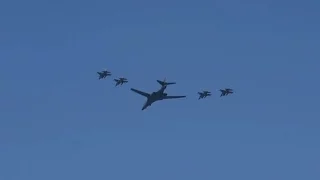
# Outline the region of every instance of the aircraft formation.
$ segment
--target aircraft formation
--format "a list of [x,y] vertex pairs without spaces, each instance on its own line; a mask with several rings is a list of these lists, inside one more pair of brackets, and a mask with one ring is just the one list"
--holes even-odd
[[[152,105],[154,102],[163,100],[168,99],[174,99],[183,98],[187,97],[185,95],[181,96],[169,96],[165,91],[168,85],[172,85],[177,83],[175,82],[166,82],[166,78],[162,81],[158,80],[156,81],[161,85],[160,89],[154,92],[148,93],[132,88],[130,90],[146,98],[146,100],[142,108],[142,110],[144,110],[148,107]],[[111,76],[112,74],[110,71],[105,70],[96,73],[99,75],[98,79],[104,79],[108,76]],[[115,86],[122,85],[126,83],[128,83],[128,79],[123,77],[121,77],[117,79],[114,79],[115,83]],[[220,89],[221,94],[220,97],[229,95],[234,93],[233,89],[227,88],[223,89]],[[198,97],[199,100],[205,98],[209,96],[211,96],[211,92],[206,90],[205,90],[201,92],[198,92],[199,98]]]

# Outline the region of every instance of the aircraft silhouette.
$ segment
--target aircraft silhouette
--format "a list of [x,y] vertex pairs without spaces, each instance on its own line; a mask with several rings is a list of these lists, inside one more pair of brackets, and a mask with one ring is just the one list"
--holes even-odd
[[220,90],[221,94],[220,97],[223,96],[228,96],[226,95],[234,93],[233,90],[234,89],[227,88],[223,89],[225,90],[221,89]]
[[207,91],[202,91],[204,92],[198,92],[199,96],[198,100],[199,99],[206,98],[207,96],[211,96],[211,92]]
[[125,78],[122,77],[118,79],[114,79],[115,83],[116,82],[115,86],[121,85],[128,82],[129,81]]
[[110,72],[106,70],[99,72],[97,72],[99,76],[99,80],[102,79],[106,78],[107,76],[111,76],[111,72]]
[[[143,104],[142,110],[146,109],[147,107],[152,105],[155,102],[160,100],[169,99],[185,98],[187,96],[168,96],[168,94],[164,92],[167,87],[167,85],[170,84],[165,82],[165,81],[166,80],[162,81],[157,80],[157,81],[161,86],[161,88],[157,91],[150,94],[133,88],[131,88],[132,91],[141,95],[147,98],[147,100],[144,105]],[[176,84],[174,83],[170,83],[171,84]]]

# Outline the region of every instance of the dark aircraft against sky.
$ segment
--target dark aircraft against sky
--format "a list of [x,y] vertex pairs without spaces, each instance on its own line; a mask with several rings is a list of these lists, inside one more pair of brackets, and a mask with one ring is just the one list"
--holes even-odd
[[[141,95],[147,98],[146,102],[145,103],[142,108],[142,110],[143,110],[152,105],[154,102],[167,99],[173,99],[184,98],[187,96],[168,96],[168,95],[165,91],[168,85],[172,85],[177,83],[175,82],[166,82],[166,78],[162,81],[158,80],[156,81],[161,85],[160,89],[156,91],[151,93],[147,93],[133,88],[130,90]],[[222,96],[226,96],[233,93],[233,89],[227,88],[223,89],[220,89],[221,94],[220,97]],[[104,70],[105,71],[97,72],[99,75],[99,80],[102,79],[106,78],[107,76],[111,76],[111,72]],[[125,78],[122,77],[114,80],[116,82],[115,86],[121,85],[128,82],[129,81]],[[206,98],[207,96],[211,96],[211,92],[204,90],[206,91],[198,92],[199,96],[199,99]]]
[[209,91],[205,91],[201,92],[198,92],[199,96],[198,100],[199,99],[206,98],[207,96],[211,96],[211,92]]
[[128,82],[129,81],[125,78],[122,77],[118,79],[114,79],[115,83],[116,82],[115,86],[121,85]]
[[223,96],[228,96],[226,95],[234,93],[233,90],[233,89],[226,88],[224,89],[220,89],[221,94],[220,97]]
[[164,81],[161,81],[157,80],[158,83],[161,84],[161,88],[157,91],[150,94],[133,88],[131,88],[132,91],[141,95],[147,98],[147,100],[144,105],[143,104],[142,110],[146,109],[147,107],[152,105],[154,102],[166,99],[171,99],[184,98],[187,96],[168,96],[168,94],[164,92],[167,87],[166,83],[160,83]]
[[111,76],[111,72],[107,71],[108,70],[104,70],[100,72],[97,72],[99,76],[99,80],[102,79],[106,78],[107,76]]

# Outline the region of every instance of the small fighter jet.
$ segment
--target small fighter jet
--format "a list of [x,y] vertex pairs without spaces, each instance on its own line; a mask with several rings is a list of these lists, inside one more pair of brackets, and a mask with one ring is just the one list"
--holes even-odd
[[211,92],[209,91],[205,91],[201,92],[198,92],[199,96],[198,100],[199,99],[206,98],[207,96],[211,96]]
[[121,85],[128,82],[129,81],[125,78],[122,77],[118,79],[114,79],[115,83],[116,82],[115,86]]
[[107,76],[111,76],[111,72],[110,72],[106,70],[99,72],[97,72],[99,76],[99,80],[102,79],[106,78]]
[[[169,99],[184,98],[187,96],[168,96],[168,94],[164,92],[167,86],[166,83],[163,83],[163,84],[159,90],[150,94],[145,92],[143,92],[139,90],[131,88],[132,91],[141,95],[147,98],[147,100],[144,105],[143,104],[142,110],[146,109],[147,107],[152,105],[155,102],[160,100]],[[157,83],[161,84],[160,82]]]
[[228,96],[226,95],[234,93],[233,90],[233,89],[226,88],[224,89],[220,89],[221,94],[220,97],[223,96]]

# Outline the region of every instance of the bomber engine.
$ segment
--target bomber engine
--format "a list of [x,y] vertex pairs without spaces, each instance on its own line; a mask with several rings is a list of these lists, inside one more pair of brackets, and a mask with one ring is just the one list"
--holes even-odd
[[167,96],[167,93],[163,93],[163,96]]

